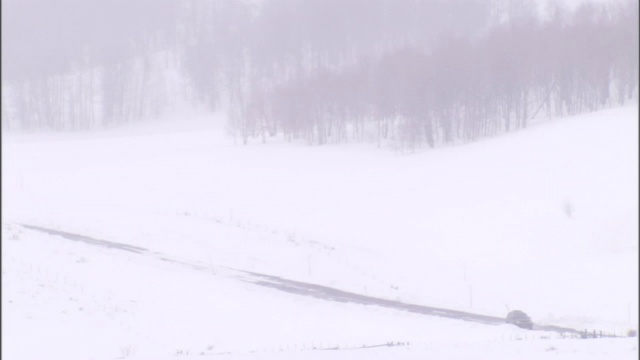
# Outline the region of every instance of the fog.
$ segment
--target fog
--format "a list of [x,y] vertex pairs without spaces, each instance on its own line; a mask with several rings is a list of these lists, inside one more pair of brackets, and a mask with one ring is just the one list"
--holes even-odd
[[12,359],[168,359],[226,355],[235,359],[353,359],[468,359],[482,354],[491,359],[638,359],[638,149],[639,5],[635,0],[7,0],[2,1],[2,306],[3,354]]
[[95,129],[160,118],[186,109],[227,114],[231,134],[245,143],[277,137],[314,144],[360,141],[382,143],[394,140],[406,149],[471,141],[528,126],[532,121],[587,112],[623,104],[634,96],[638,81],[638,3],[634,1],[431,0],[416,1],[404,0],[131,0],[9,0],[3,2],[2,45],[2,128],[8,130],[68,130]]

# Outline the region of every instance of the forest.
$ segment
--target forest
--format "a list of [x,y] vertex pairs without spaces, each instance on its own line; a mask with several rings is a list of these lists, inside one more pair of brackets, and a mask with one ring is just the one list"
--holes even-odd
[[2,47],[2,129],[12,131],[73,131],[102,128],[169,116],[184,108],[227,112],[229,133],[244,143],[276,138],[315,144],[358,142],[389,143],[403,150],[461,143],[523,128],[537,121],[621,105],[638,95],[638,1],[584,2],[572,9],[559,2],[537,2],[522,0],[124,0],[3,0]]

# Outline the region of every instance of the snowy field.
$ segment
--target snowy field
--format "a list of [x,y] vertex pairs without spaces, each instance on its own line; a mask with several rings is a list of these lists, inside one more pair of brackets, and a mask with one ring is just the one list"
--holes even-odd
[[[369,145],[351,144],[315,147],[279,142],[239,146],[219,128],[195,124],[156,124],[92,133],[62,134],[2,134],[2,354],[8,359],[156,359],[225,357],[239,359],[443,359],[479,357],[497,359],[637,359],[637,338],[593,339],[560,339],[556,333],[523,330],[510,325],[492,326],[427,316],[373,306],[331,302],[282,292],[241,281],[230,268],[258,272],[405,302],[504,317],[509,309],[524,309],[536,323],[625,334],[638,326],[638,107],[630,106],[546,123],[478,143],[402,155]],[[26,228],[19,224],[40,226],[145,248],[200,269],[154,257],[71,241]]]

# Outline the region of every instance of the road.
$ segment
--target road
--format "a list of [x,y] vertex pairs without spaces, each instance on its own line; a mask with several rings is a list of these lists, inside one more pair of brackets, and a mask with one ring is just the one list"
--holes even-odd
[[[317,284],[296,281],[266,274],[226,268],[236,273],[235,277],[243,281],[257,285],[302,296],[307,296],[328,301],[340,302],[382,307],[426,315],[480,323],[488,325],[498,325],[505,324],[504,318],[455,310],[412,304],[350,292]],[[206,267],[188,262],[179,260],[167,255],[152,251],[148,249],[121,243],[98,239],[87,236],[33,225],[18,224],[24,228],[64,238],[68,240],[86,243],[91,245],[156,257],[160,260],[171,262],[198,270],[212,270]],[[535,324],[532,330],[547,331],[552,331],[571,334],[583,334],[583,332],[569,328],[551,325],[539,325]]]
[[[405,303],[398,301],[369,296],[345,291],[316,284],[308,283],[286,279],[275,276],[245,271],[251,277],[247,280],[255,284],[299,295],[308,296],[330,301],[343,302],[378,306],[427,315],[481,323],[489,325],[498,325],[505,324],[505,318],[473,313],[450,309],[439,308],[421,305]],[[534,325],[533,330],[580,334],[581,332],[577,330],[569,328],[550,325]]]

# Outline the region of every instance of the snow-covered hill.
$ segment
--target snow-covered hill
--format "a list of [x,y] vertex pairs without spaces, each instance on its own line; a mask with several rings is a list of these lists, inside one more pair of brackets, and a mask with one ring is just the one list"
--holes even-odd
[[[638,327],[638,108],[633,106],[555,121],[475,144],[401,155],[361,145],[310,147],[296,144],[236,145],[221,129],[193,126],[176,131],[159,128],[77,134],[37,135],[2,134],[2,205],[3,355],[13,359],[103,359],[124,358],[156,359],[229,353],[234,358],[425,358],[466,358],[483,351],[495,358],[539,358],[551,353],[568,358],[637,358],[636,339],[559,340],[556,334],[525,331],[508,325],[492,326],[431,317],[372,306],[327,302],[252,285],[229,275],[228,268],[259,272],[399,301],[504,317],[508,308],[525,310],[536,323],[625,333]],[[74,242],[22,227],[18,224],[35,225],[137,246],[195,265],[198,269],[146,256]],[[355,348],[392,342],[403,346],[321,352],[312,348]]]

